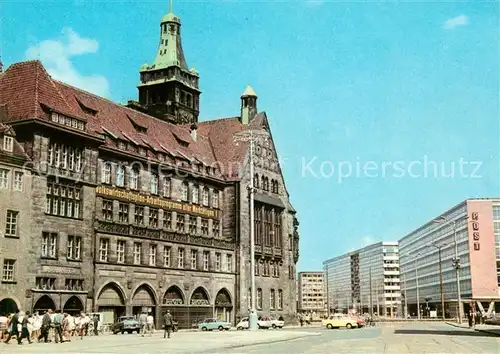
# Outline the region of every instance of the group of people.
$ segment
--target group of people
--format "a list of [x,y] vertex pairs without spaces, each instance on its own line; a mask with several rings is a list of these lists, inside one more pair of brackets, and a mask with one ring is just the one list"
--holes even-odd
[[[155,329],[154,326],[154,318],[151,313],[147,314],[146,312],[142,312],[139,317],[139,322],[141,329],[141,335],[144,337],[147,333],[151,337]],[[174,321],[172,315],[168,309],[163,318],[164,338],[170,338],[174,325]]]
[[15,313],[6,317],[0,315],[0,337],[7,345],[14,336],[18,344],[22,344],[23,339],[27,339],[30,344],[37,340],[39,342],[49,342],[49,336],[52,330],[55,343],[61,343],[65,341],[70,341],[72,337],[78,336],[83,340],[83,336],[88,334],[89,327],[94,327],[97,331],[96,319],[91,319],[89,315],[82,313],[75,316],[59,311],[54,312],[49,308],[42,317],[37,313],[31,314],[30,312],[22,313],[19,310]]

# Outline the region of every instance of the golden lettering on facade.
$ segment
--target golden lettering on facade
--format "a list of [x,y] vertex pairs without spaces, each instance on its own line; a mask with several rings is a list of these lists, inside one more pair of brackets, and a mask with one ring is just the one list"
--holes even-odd
[[98,186],[96,189],[96,194],[102,196],[107,196],[133,203],[139,203],[164,209],[168,209],[190,213],[195,213],[210,218],[218,218],[219,216],[218,211],[204,207],[191,205],[191,204],[167,200],[163,199],[159,197],[143,195],[137,192],[120,190],[120,189],[109,188],[104,186]]

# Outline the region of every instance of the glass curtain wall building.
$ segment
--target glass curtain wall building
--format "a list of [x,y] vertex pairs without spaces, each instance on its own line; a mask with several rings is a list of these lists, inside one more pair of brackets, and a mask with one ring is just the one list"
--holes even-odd
[[[485,313],[492,311],[499,296],[500,272],[500,199],[470,199],[457,205],[404,237],[399,241],[403,303],[410,316],[418,317],[417,308],[420,308],[420,315],[426,317],[432,314],[442,317],[441,290],[442,289],[445,317],[456,317],[460,312],[463,317],[473,303],[479,310]],[[461,304],[461,313],[459,309],[456,264],[459,264],[459,277]]]
[[326,280],[327,296],[330,312],[343,312],[372,313],[377,315],[394,317],[398,316],[400,307],[400,291],[398,242],[380,242],[323,262]]

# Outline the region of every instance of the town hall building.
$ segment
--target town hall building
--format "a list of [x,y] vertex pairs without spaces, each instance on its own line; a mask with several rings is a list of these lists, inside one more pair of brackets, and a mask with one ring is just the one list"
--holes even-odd
[[[149,312],[158,320],[168,308],[183,329],[205,318],[217,316],[232,323],[249,314],[250,300],[250,271],[256,274],[256,305],[259,314],[281,316],[290,321],[296,314],[295,275],[299,252],[298,221],[283,178],[266,113],[258,111],[258,97],[250,86],[241,95],[241,111],[238,116],[199,122],[199,72],[188,67],[182,47],[180,19],[170,11],[161,19],[158,51],[153,63],[141,65],[137,100],[121,105],[53,79],[39,61],[14,63],[0,74],[0,262],[2,269],[0,288],[0,315],[15,310],[43,311],[50,308],[69,312],[102,312],[106,322],[111,323],[121,316]],[[249,192],[254,192],[255,269],[250,269],[250,225]],[[249,141],[238,137],[249,136],[250,131],[260,131],[254,141],[254,175],[250,176]],[[248,190],[252,180],[255,190]]]

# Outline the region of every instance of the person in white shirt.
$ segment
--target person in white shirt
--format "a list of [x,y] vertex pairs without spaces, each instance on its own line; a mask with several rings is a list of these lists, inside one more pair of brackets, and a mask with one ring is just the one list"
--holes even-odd
[[150,313],[147,317],[147,327],[149,335],[152,336],[154,328],[154,319],[152,315]]

